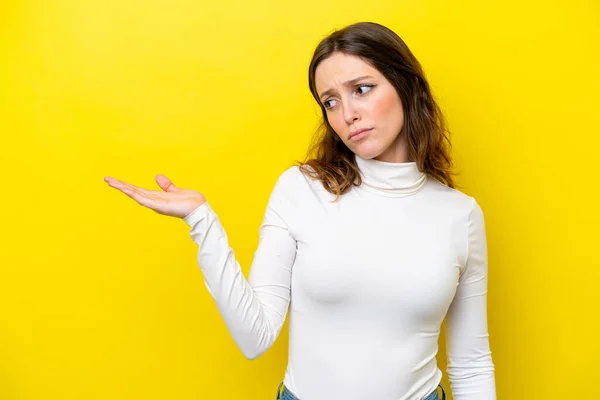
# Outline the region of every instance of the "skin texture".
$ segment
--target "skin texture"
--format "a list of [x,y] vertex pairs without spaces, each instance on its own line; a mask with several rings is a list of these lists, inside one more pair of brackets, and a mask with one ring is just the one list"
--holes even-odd
[[[363,158],[395,163],[408,161],[403,137],[400,133],[404,122],[404,113],[401,99],[393,85],[375,68],[356,56],[336,52],[319,64],[315,72],[315,83],[318,95],[327,112],[327,120],[336,133],[351,151]],[[350,133],[361,128],[373,128],[366,137],[359,140],[349,140]],[[351,83],[347,82],[363,76],[371,76]]]

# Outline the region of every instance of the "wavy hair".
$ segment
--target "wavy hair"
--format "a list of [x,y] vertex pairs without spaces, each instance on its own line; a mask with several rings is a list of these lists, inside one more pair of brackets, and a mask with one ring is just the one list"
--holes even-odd
[[450,133],[446,128],[447,124],[443,115],[433,96],[420,64],[402,39],[394,32],[385,26],[371,22],[359,22],[335,31],[321,41],[316,48],[309,66],[309,89],[322,110],[322,117],[304,162],[296,161],[303,173],[308,176],[320,180],[326,190],[336,196],[335,201],[354,186],[359,186],[362,182],[354,154],[339,138],[327,120],[326,110],[319,100],[315,83],[315,71],[321,62],[336,52],[357,56],[379,71],[395,88],[401,99],[404,111],[404,124],[399,134],[405,135],[408,158],[416,163],[419,169],[431,177],[452,188],[456,187],[451,169],[453,165],[450,153],[452,147],[449,138]]

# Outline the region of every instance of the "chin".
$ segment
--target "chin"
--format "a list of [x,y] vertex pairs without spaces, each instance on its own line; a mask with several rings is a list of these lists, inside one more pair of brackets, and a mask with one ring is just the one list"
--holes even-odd
[[371,159],[376,157],[383,153],[383,149],[379,148],[379,146],[373,144],[366,141],[350,148],[354,153],[362,158],[367,159]]

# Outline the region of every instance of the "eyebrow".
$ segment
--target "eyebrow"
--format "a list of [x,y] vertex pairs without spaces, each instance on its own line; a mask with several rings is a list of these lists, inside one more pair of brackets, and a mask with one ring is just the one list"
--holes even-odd
[[[349,80],[343,83],[343,85],[347,86],[351,86],[357,83],[358,81],[369,78],[373,78],[372,76],[366,75],[367,76],[363,76],[355,78],[351,80]],[[322,100],[324,96],[331,94],[335,92],[335,89],[329,89],[325,91],[318,97]]]

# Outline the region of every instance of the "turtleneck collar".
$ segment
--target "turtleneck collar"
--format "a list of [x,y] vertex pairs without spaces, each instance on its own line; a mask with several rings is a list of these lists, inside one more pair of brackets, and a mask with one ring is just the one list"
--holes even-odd
[[374,159],[365,159],[356,155],[356,162],[361,172],[362,182],[361,187],[371,192],[382,195],[392,197],[402,197],[414,194],[421,190],[427,179],[427,175],[418,169],[416,162],[408,162],[396,163],[379,161]]

